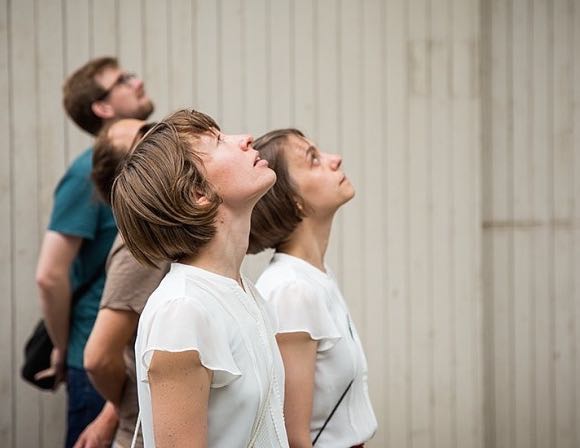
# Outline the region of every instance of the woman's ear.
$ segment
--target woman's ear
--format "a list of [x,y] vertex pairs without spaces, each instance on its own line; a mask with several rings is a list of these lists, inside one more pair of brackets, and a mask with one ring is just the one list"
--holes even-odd
[[211,204],[211,203],[208,198],[204,195],[198,195],[196,199],[196,203],[198,206],[205,207]]
[[91,104],[91,108],[94,114],[100,118],[106,120],[114,117],[115,113],[113,107],[105,101],[95,101]]

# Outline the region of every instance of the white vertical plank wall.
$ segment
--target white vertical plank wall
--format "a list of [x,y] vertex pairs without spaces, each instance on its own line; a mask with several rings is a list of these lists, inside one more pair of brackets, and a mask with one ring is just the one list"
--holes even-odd
[[[37,233],[41,238],[48,222],[52,204],[52,192],[67,164],[65,150],[65,118],[62,112],[62,102],[61,85],[65,74],[63,64],[63,23],[62,6],[60,0],[36,2],[36,65],[36,73],[38,90],[37,99],[36,133],[38,137],[38,180],[39,220],[37,224]],[[62,433],[53,430],[55,428],[62,428],[66,422],[64,412],[53,412],[55,407],[63,408],[65,401],[64,388],[56,394],[42,394],[41,413],[41,439],[43,448],[62,445]],[[31,303],[38,303],[35,299]]]
[[[64,431],[64,393],[40,394],[18,379],[23,343],[39,314],[34,277],[38,247],[51,209],[53,188],[67,166],[91,141],[62,112],[61,86],[66,75],[90,58],[107,54],[119,57],[122,66],[141,75],[156,104],[155,119],[177,107],[191,105],[215,117],[226,132],[249,132],[257,136],[272,128],[298,126],[324,150],[342,155],[344,169],[357,188],[357,196],[337,216],[328,258],[339,279],[367,349],[371,395],[380,425],[370,447],[488,448],[511,447],[555,448],[580,446],[580,279],[580,206],[580,7],[575,0],[105,0],[0,0],[0,179],[0,289],[5,296],[0,305],[0,447],[61,447]],[[248,258],[243,268],[255,279],[267,261],[268,254]]]
[[[38,190],[38,141],[36,132],[32,132],[28,122],[37,118],[36,110],[37,104],[35,29],[35,5],[33,0],[26,0],[19,2],[10,2],[8,15],[9,25],[10,60],[9,65],[11,84],[11,149],[12,207],[11,214],[13,226],[11,236],[12,240],[13,292],[12,298],[13,314],[13,332],[14,344],[13,367],[15,372],[22,358],[22,351],[18,350],[39,314],[34,280],[35,264],[38,242],[38,227],[39,211],[37,194]],[[14,395],[13,416],[14,446],[41,446],[41,430],[40,395],[20,381],[15,380],[12,391]]]
[[[364,314],[357,316],[360,323],[364,320],[366,339],[367,358],[370,371],[384,372],[380,375],[374,375],[373,390],[375,396],[387,398],[387,361],[385,356],[387,332],[385,322],[387,304],[385,299],[386,283],[384,276],[386,269],[385,251],[375,249],[386,247],[386,201],[375,199],[379,197],[385,198],[386,183],[379,180],[385,176],[386,171],[385,92],[385,86],[382,81],[385,75],[385,40],[375,38],[383,35],[385,6],[381,0],[364,2],[362,9],[360,51],[361,114],[360,131],[364,148],[364,156],[359,163],[364,175],[357,186],[359,202],[365,211],[365,217],[358,231],[362,240],[360,250],[365,254],[364,267],[361,273],[361,280],[365,296],[384,297],[372,306],[365,305]],[[377,447],[386,446],[386,429],[384,424],[388,413],[385,404],[375,409],[377,419],[383,423],[375,436],[374,442]]]
[[482,95],[482,164],[483,236],[482,240],[485,370],[485,447],[531,447],[540,448],[578,447],[580,377],[578,373],[578,278],[580,274],[578,263],[578,146],[579,119],[578,84],[579,80],[578,63],[580,10],[575,0],[538,1],[534,0],[482,1]]
[[[0,117],[0,133],[2,137],[0,141],[0,206],[3,211],[0,215],[0,247],[0,289],[5,296],[0,302],[0,316],[1,321],[0,330],[0,393],[3,404],[0,408],[0,443],[13,448],[15,440],[15,399],[15,389],[17,380],[13,374],[15,370],[15,361],[14,356],[16,348],[14,337],[15,322],[13,297],[14,279],[13,251],[14,245],[12,238],[13,220],[12,198],[14,193],[12,170],[12,159],[13,133],[11,127],[11,113],[2,113]],[[0,107],[5,111],[11,111],[12,100],[10,63],[11,59],[11,48],[9,26],[10,5],[8,0],[0,0]]]

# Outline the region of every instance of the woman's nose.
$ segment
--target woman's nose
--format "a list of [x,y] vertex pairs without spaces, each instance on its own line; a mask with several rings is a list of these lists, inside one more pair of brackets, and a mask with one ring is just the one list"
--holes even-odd
[[333,170],[338,170],[340,167],[342,163],[342,158],[340,155],[336,154],[331,154],[330,157],[330,165]]
[[245,150],[249,149],[253,141],[253,137],[250,135],[240,135],[239,138],[239,144],[241,149]]

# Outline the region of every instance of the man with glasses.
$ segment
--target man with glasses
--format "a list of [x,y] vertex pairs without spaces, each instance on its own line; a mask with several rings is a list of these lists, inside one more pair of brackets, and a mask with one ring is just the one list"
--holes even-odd
[[[105,279],[105,261],[117,232],[110,206],[98,201],[91,177],[93,150],[89,148],[73,161],[56,188],[51,218],[41,246],[36,277],[46,326],[54,345],[51,368],[38,374],[37,379],[53,377],[55,389],[66,377],[68,400],[66,448],[72,447],[82,431],[100,414],[104,401],[91,384],[83,367],[83,352],[97,314]],[[70,118],[86,132],[95,135],[105,126],[121,118],[147,119],[153,110],[153,103],[145,92],[143,82],[134,75],[123,71],[115,58],[106,57],[91,60],[76,71],[66,80],[63,88],[64,106]],[[116,421],[101,421],[99,426],[116,425]]]

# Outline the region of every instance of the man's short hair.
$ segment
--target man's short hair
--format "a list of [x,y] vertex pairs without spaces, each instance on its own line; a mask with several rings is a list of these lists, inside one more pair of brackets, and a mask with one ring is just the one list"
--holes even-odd
[[[196,144],[203,134],[215,134],[220,128],[211,117],[191,109],[183,109],[172,114],[157,124],[139,141],[122,166],[113,184],[111,196],[112,206],[120,233],[132,254],[141,263],[152,266],[161,261],[173,261],[188,256],[193,256],[215,236],[215,221],[221,199],[215,190],[206,179],[205,171],[201,158],[196,152]],[[205,197],[204,201],[197,201],[201,197]]]
[[275,171],[277,180],[273,187],[258,201],[252,213],[250,237],[248,253],[253,254],[258,253],[265,249],[272,248],[277,249],[281,244],[285,243],[304,217],[304,207],[303,200],[290,176],[286,159],[285,152],[288,147],[290,135],[303,139],[305,138],[304,134],[296,129],[290,128],[271,131],[253,142],[253,147],[260,152],[260,158],[268,161],[269,167]]
[[97,135],[103,125],[103,119],[97,116],[92,109],[92,104],[100,98],[106,91],[95,79],[96,75],[100,74],[105,68],[118,68],[118,62],[116,58],[110,57],[101,57],[91,60],[77,70],[67,78],[63,86],[63,101],[64,107],[69,116],[80,128],[93,135]]
[[110,199],[112,186],[116,176],[124,161],[128,157],[131,147],[145,134],[147,130],[154,126],[155,122],[146,123],[142,125],[130,146],[115,141],[111,138],[110,131],[111,127],[119,122],[111,122],[100,131],[93,147],[93,165],[91,175],[93,181],[100,199],[109,205],[112,203]]

